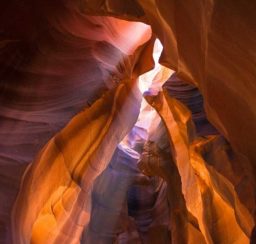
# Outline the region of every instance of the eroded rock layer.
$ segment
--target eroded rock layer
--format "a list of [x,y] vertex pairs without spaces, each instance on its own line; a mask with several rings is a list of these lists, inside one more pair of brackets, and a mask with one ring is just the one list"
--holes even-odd
[[208,119],[229,141],[237,152],[248,158],[255,168],[256,157],[254,139],[256,137],[255,86],[256,73],[255,69],[256,29],[255,21],[256,3],[252,1],[241,1],[203,0],[197,1],[187,0],[182,2],[178,0],[150,1],[141,0],[120,2],[115,0],[81,1],[81,9],[87,13],[114,15],[123,18],[145,22],[151,25],[153,31],[161,41],[164,48],[159,62],[178,72],[181,79],[196,84],[199,88],[204,98],[205,107]]
[[196,86],[190,83],[182,81],[182,80],[178,78],[176,73],[175,73],[165,82],[163,87],[167,90],[171,97],[175,98],[180,101],[187,106],[191,113],[193,121],[196,127],[196,133],[200,136],[204,136],[218,134],[217,130],[210,124],[206,117],[206,116],[203,105],[203,98],[200,92]]
[[[138,0],[24,1],[13,0],[0,3],[0,165],[0,242],[17,244],[38,243],[156,243],[212,243],[223,244],[255,242],[256,156],[255,149],[256,127],[256,91],[255,80],[256,26],[255,21],[256,5],[254,1],[210,0],[186,1],[174,0],[152,1]],[[153,68],[152,54],[155,38],[159,38],[164,47],[159,62],[167,68],[160,67],[142,78],[151,86],[145,97],[150,105],[145,104],[138,87],[138,76]],[[168,79],[171,72],[167,67],[177,72]],[[165,88],[162,92],[160,87],[166,79]],[[156,111],[161,118],[155,116]]]
[[[184,197],[187,210],[196,218],[200,232],[201,232],[206,243],[231,243],[235,242],[242,243],[248,243],[254,223],[252,212],[248,210],[248,205],[244,204],[230,180],[227,176],[225,170],[221,171],[217,170],[208,163],[207,152],[211,151],[211,147],[219,143],[216,136],[210,136],[207,138],[196,138],[191,116],[188,110],[181,104],[177,101],[169,97],[168,91],[164,91],[164,93],[160,93],[156,96],[147,96],[147,100],[152,104],[159,113],[163,120],[168,131],[172,147],[172,150],[182,183],[182,192]],[[211,158],[212,163],[216,161],[217,164],[221,161],[233,166],[232,162],[229,161],[227,151],[223,150],[222,153],[216,153],[215,157]],[[199,236],[187,229],[187,239],[185,239],[185,243],[192,239],[192,243],[198,243],[197,239]],[[253,186],[255,183],[252,177],[249,186]],[[146,167],[157,167],[152,164]],[[145,161],[145,166],[146,164],[151,161]],[[226,229],[227,223],[230,228]],[[251,193],[254,194],[253,188]]]
[[[36,5],[34,9],[27,6],[21,6],[14,19],[4,20],[0,23],[5,25],[3,40],[1,40],[1,81],[0,86],[1,92],[0,105],[1,109],[0,144],[1,189],[0,194],[0,229],[2,234],[0,238],[3,242],[10,242],[10,218],[12,206],[18,191],[21,178],[28,164],[32,162],[40,150],[56,133],[64,127],[73,116],[83,109],[89,107],[106,91],[113,88],[123,79],[131,76],[134,70],[143,70],[146,66],[134,68],[136,62],[128,57],[133,54],[136,48],[150,38],[150,29],[143,24],[133,23],[106,17],[88,17],[74,10],[64,6],[53,8],[52,3],[43,6]],[[18,25],[22,18],[26,27],[20,32],[12,25]],[[13,11],[6,6],[6,13]],[[139,32],[134,32],[135,28]],[[131,41],[131,31],[133,36]],[[150,63],[151,59],[146,62]]]
[[95,103],[90,108],[86,109],[73,118],[65,128],[49,141],[40,153],[35,162],[28,168],[21,186],[21,190],[16,201],[13,214],[13,239],[14,243],[27,243],[32,242],[39,243],[56,242],[75,243],[79,242],[82,231],[89,221],[91,204],[91,191],[94,180],[105,168],[111,157],[117,144],[122,138],[131,128],[136,121],[138,115],[140,95],[135,85],[134,91],[130,91],[132,85],[127,82],[123,84],[120,83],[117,88],[107,94]]

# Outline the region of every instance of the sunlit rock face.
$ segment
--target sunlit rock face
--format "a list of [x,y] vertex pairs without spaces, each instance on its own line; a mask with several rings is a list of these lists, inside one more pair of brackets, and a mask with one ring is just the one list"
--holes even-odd
[[44,1],[13,1],[0,3],[0,93],[0,242],[9,244],[44,243],[174,243],[240,244],[255,242],[255,185],[255,142],[256,132],[255,91],[256,5],[253,1],[209,0],[189,1],[172,0],[154,1],[130,0]]
[[[147,95],[147,99],[152,106],[158,111],[163,120],[169,135],[174,161],[177,167],[181,182],[183,196],[184,194],[185,207],[183,211],[183,225],[185,236],[181,243],[193,242],[191,243],[201,243],[202,241],[208,243],[248,243],[252,229],[254,224],[252,211],[243,200],[242,197],[232,183],[232,179],[229,179],[227,173],[231,174],[235,177],[235,172],[220,171],[214,164],[220,162],[234,166],[228,156],[228,152],[220,145],[224,150],[220,151],[213,156],[210,163],[207,154],[212,151],[215,152],[214,147],[220,143],[217,136],[211,136],[202,138],[196,136],[193,125],[191,115],[187,108],[176,100],[170,97],[167,91],[156,96]],[[162,164],[154,164],[148,155],[147,159],[142,160],[143,164],[142,167],[146,169],[149,168],[154,172],[156,168],[163,168]],[[193,222],[189,224],[185,224],[189,219],[186,215],[186,210],[198,224],[196,233]],[[249,186],[255,185],[254,180],[251,176]],[[248,175],[251,175],[247,168],[246,170]],[[176,240],[180,240],[180,234]],[[230,228],[226,229],[227,223]],[[183,205],[179,203],[179,208]],[[251,197],[254,193],[253,189]]]
[[[88,223],[90,217],[91,205],[91,192],[94,180],[106,167],[117,145],[133,126],[138,116],[140,106],[141,96],[136,85],[135,81],[126,80],[122,82],[114,89],[106,93],[103,97],[98,100],[89,108],[82,111],[78,114],[69,122],[67,126],[54,136],[43,148],[33,164],[29,167],[24,177],[19,194],[16,200],[13,212],[13,223],[12,227],[13,235],[13,241],[16,243],[47,243],[62,242],[66,243],[79,242],[83,229]],[[26,202],[30,202],[29,206]],[[31,191],[31,188],[36,190]]]
[[[2,10],[6,11],[2,17],[1,25],[5,28],[0,44],[1,52],[1,92],[0,158],[1,175],[0,208],[0,223],[1,235],[0,240],[10,242],[9,230],[11,210],[18,191],[21,177],[28,164],[32,162],[39,151],[49,140],[54,134],[64,127],[70,119],[82,109],[89,107],[107,90],[112,88],[123,79],[131,76],[133,69],[130,65],[135,63],[127,57],[133,54],[136,48],[150,38],[150,28],[143,24],[133,23],[106,17],[89,17],[81,14],[74,8],[49,4],[39,4],[32,7],[26,6],[21,3],[15,7],[7,4]],[[14,18],[4,18],[7,14],[12,15],[12,11],[16,12]]]
[[252,1],[238,1],[206,0],[194,1],[190,0],[183,2],[178,0],[148,1],[137,0],[119,2],[115,0],[97,1],[89,0],[80,5],[84,12],[90,12],[113,15],[145,22],[151,25],[153,31],[161,41],[164,48],[159,62],[178,72],[180,78],[197,85],[204,98],[204,104],[208,119],[229,141],[238,154],[248,158],[255,168],[256,159],[254,138],[256,137],[256,113],[255,109],[256,99],[255,95],[256,89],[255,82],[256,72],[255,68],[256,30],[255,19],[256,3]]

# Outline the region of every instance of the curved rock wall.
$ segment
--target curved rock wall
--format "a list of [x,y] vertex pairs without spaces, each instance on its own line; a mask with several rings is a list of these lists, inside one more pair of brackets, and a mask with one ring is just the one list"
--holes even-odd
[[[154,1],[134,0],[28,1],[13,0],[0,3],[1,14],[0,19],[0,114],[1,118],[0,131],[0,242],[11,243],[10,215],[17,192],[21,187],[13,212],[13,243],[78,243],[90,217],[90,193],[94,180],[106,167],[117,145],[135,124],[139,112],[140,94],[135,84],[138,76],[152,68],[153,64],[152,54],[154,38],[160,38],[163,47],[160,63],[174,70],[179,78],[196,86],[202,95],[207,118],[217,129],[221,135],[207,129],[207,137],[199,137],[200,133],[196,133],[188,109],[168,95],[175,97],[178,90],[195,97],[194,109],[201,102],[195,89],[179,83],[178,88],[169,83],[170,94],[160,92],[157,97],[148,97],[148,101],[160,114],[170,137],[172,164],[168,159],[163,160],[167,175],[160,175],[167,183],[167,198],[174,204],[170,211],[170,228],[173,243],[248,243],[255,219],[255,161],[256,114],[255,79],[256,27],[255,23],[256,3],[252,1],[212,0],[187,1],[173,0]],[[134,221],[118,241],[127,240],[127,233],[133,234],[136,241],[139,236]],[[154,34],[152,38],[150,28],[142,23],[128,22],[124,20],[139,21],[149,24]],[[153,175],[158,174],[154,164]],[[181,241],[180,231],[185,234]],[[105,15],[119,17],[119,20]],[[167,174],[171,167],[173,174]],[[171,189],[172,184],[178,188]]]
[[182,1],[178,0],[148,1],[140,0],[132,1],[133,11],[131,7],[131,1],[124,1],[120,4],[115,0],[99,1],[91,0],[82,2],[81,9],[86,12],[111,15],[145,22],[151,25],[152,30],[161,41],[164,48],[159,62],[178,72],[179,77],[198,86],[204,98],[204,104],[208,119],[229,141],[237,152],[248,158],[255,168],[256,157],[254,140],[256,133],[255,88],[255,81],[256,73],[255,68],[256,30],[255,19],[256,3],[252,1],[212,0],[204,0],[196,1],[190,0]]
[[14,243],[52,243],[56,242],[73,243],[78,243],[84,227],[88,222],[90,217],[91,193],[92,185],[96,177],[104,170],[112,155],[116,146],[128,132],[136,121],[138,115],[140,104],[140,94],[138,90],[132,91],[129,82],[119,84],[117,88],[107,94],[95,103],[89,108],[81,112],[72,119],[66,127],[48,142],[32,165],[28,168],[21,186],[20,192],[16,200],[13,213],[13,239]]
[[[0,181],[1,185],[0,198],[0,239],[4,242],[10,242],[10,218],[12,206],[18,191],[21,178],[26,168],[34,159],[43,146],[59,131],[68,123],[70,119],[83,109],[90,106],[109,89],[113,88],[123,79],[131,76],[134,69],[140,70],[147,69],[148,65],[141,67],[132,67],[137,63],[128,57],[133,54],[135,49],[150,38],[151,32],[149,27],[140,23],[133,23],[108,17],[87,17],[73,7],[63,4],[59,6],[57,2],[33,3],[27,4],[23,2],[11,1],[2,7],[1,24],[0,57],[1,71],[0,90],[1,94],[0,101],[0,114],[1,118],[0,133],[0,162],[1,174]],[[152,63],[150,58],[148,64]]]
[[[248,205],[244,204],[242,198],[238,195],[234,186],[227,175],[228,171],[218,171],[212,164],[217,164],[220,162],[227,164],[232,165],[228,158],[227,151],[223,150],[222,153],[218,152],[211,158],[211,165],[209,159],[206,155],[221,142],[218,136],[211,136],[204,138],[197,137],[192,122],[190,113],[187,108],[176,100],[170,97],[166,89],[164,92],[154,96],[147,95],[147,99],[152,106],[158,111],[164,122],[169,134],[172,151],[181,178],[182,186],[182,192],[184,196],[187,210],[198,220],[199,229],[203,235],[204,239],[207,243],[249,243],[251,232],[254,225],[253,213],[252,209],[248,209]],[[250,177],[249,187],[252,191],[252,196],[255,190],[250,187],[255,185],[254,179]],[[195,240],[194,233],[188,231],[187,241],[191,238]],[[236,173],[231,173],[234,178]],[[226,228],[227,224],[230,228]],[[223,148],[223,145],[219,147]]]

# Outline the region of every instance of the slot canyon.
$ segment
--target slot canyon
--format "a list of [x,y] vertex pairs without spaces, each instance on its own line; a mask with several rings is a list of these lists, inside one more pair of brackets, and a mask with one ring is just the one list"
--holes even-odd
[[249,0],[10,0],[0,2],[0,244],[217,244],[256,244],[256,7],[256,1]]

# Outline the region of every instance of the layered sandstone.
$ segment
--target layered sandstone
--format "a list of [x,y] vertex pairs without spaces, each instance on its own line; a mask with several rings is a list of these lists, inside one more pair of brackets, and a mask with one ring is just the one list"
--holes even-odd
[[[104,243],[115,241],[119,243],[170,243],[247,243],[255,241],[255,229],[251,236],[255,220],[255,186],[256,158],[254,140],[256,136],[255,64],[256,60],[255,21],[256,5],[253,1],[209,0],[166,0],[160,1],[144,0],[20,1],[13,0],[1,3],[0,28],[0,117],[0,243]],[[159,38],[164,47],[159,62],[166,67],[156,65],[156,69],[142,78],[138,76],[153,68],[153,59],[152,55],[155,38]],[[143,79],[150,88],[145,97],[149,104],[143,99],[139,90]],[[115,158],[117,152],[123,146],[127,161]],[[111,201],[111,193],[119,183],[124,183],[116,193],[116,201]],[[113,215],[108,215],[108,211],[118,209]],[[172,72],[167,67],[177,72],[169,78]],[[102,201],[108,207],[102,210]],[[165,87],[163,92],[161,86],[166,80]],[[128,156],[133,151],[137,157]],[[106,221],[100,221],[105,215]],[[125,161],[129,167],[124,167]]]

